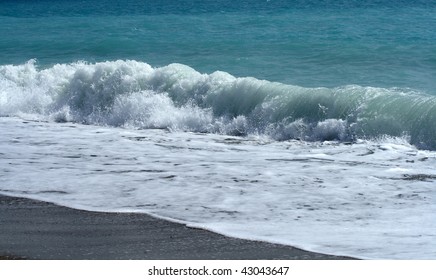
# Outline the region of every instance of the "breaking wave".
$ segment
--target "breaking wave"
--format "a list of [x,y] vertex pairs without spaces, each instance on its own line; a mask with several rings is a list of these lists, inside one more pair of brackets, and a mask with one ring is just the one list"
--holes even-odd
[[45,69],[39,69],[35,61],[31,60],[23,65],[0,65],[0,116],[18,116],[60,122],[75,122],[142,129],[151,128],[237,135],[260,134],[277,140],[298,139],[309,141],[322,141],[329,140],[352,141],[358,138],[376,138],[384,136],[407,137],[411,144],[423,149],[436,149],[436,97],[406,89],[363,87],[354,85],[332,88],[308,88],[255,79],[251,77],[237,78],[225,72],[218,71],[211,74],[202,74],[186,65],[176,64],[155,68],[145,63],[136,61],[114,61],[92,64],[81,62],[69,64],[58,64]]

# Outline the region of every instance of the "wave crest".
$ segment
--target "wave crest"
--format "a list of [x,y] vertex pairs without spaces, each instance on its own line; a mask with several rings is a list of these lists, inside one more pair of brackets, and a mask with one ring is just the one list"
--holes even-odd
[[310,141],[336,140],[351,141],[357,138],[371,138],[383,135],[398,136],[408,135],[412,144],[421,148],[436,149],[436,132],[434,126],[436,119],[436,97],[406,90],[365,87],[353,85],[335,88],[306,88],[260,80],[251,77],[237,78],[225,72],[215,72],[211,74],[202,74],[186,65],[174,64],[158,68],[136,61],[113,61],[91,64],[84,62],[69,64],[58,64],[46,69],[38,69],[36,62],[32,60],[25,64],[16,66],[10,65],[0,66],[0,116],[14,116],[31,115],[36,118],[61,122],[65,121],[136,128],[161,128],[176,130],[230,134],[234,135],[265,134],[277,140],[298,139]]

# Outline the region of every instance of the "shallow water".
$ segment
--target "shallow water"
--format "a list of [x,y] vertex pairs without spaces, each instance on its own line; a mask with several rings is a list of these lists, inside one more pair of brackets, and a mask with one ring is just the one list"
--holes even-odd
[[178,132],[172,133],[165,130],[133,130],[80,125],[25,121],[15,118],[2,118],[1,152],[0,189],[1,194],[30,197],[76,208],[103,211],[143,212],[183,222],[192,226],[209,229],[226,235],[292,245],[320,252],[367,258],[412,259],[434,259],[435,239],[434,206],[436,173],[432,167],[436,161],[435,152],[418,150],[400,139],[382,139],[378,141],[359,141],[355,143],[286,141],[279,142],[259,137],[232,137],[221,135]]

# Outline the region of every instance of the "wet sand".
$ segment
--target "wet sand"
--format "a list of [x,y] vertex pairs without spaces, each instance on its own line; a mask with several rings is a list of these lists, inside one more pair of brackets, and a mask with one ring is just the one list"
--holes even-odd
[[222,235],[199,229],[190,228],[182,224],[174,223],[152,217],[146,214],[126,213],[106,213],[78,210],[39,201],[0,195],[0,259],[15,259],[72,260],[76,259],[85,260],[91,259],[108,260],[117,259],[124,260],[129,259],[140,260],[151,259],[155,260],[164,259],[198,260],[253,259],[303,259],[308,260],[331,259],[347,259],[347,258],[327,255],[301,250],[293,247],[227,237]]

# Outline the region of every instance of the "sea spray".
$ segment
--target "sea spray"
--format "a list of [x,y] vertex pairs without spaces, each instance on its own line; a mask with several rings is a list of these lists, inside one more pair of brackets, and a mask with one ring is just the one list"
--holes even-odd
[[233,135],[266,135],[278,140],[299,139],[309,141],[337,140],[342,141],[354,141],[358,139],[373,139],[386,135],[398,137],[408,136],[412,144],[425,149],[436,149],[436,131],[434,125],[436,118],[436,97],[406,89],[365,87],[353,85],[331,88],[307,88],[260,80],[250,77],[238,78],[224,72],[201,74],[187,65],[177,64],[154,68],[144,62],[119,60],[92,64],[84,62],[68,64],[59,64],[40,70],[33,59],[25,64],[0,66],[0,116],[32,115],[35,119],[76,122],[90,124],[117,126],[141,129],[158,128],[182,131],[217,133]]

